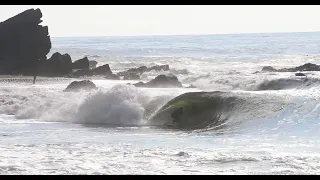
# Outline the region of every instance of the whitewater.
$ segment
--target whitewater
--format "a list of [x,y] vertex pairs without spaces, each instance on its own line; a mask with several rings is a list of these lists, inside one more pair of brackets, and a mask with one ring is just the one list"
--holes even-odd
[[[68,92],[63,91],[75,78],[60,78],[38,77],[36,85],[32,85],[32,77],[22,76],[0,76],[0,174],[320,174],[320,72],[312,71],[304,72],[307,77],[297,77],[294,72],[258,72],[265,66],[280,68],[294,67],[309,63],[320,64],[320,32],[308,33],[237,34],[219,35],[148,36],[126,37],[52,37],[52,49],[48,57],[55,52],[69,53],[74,61],[87,56],[89,60],[95,60],[100,65],[108,64],[114,73],[141,66],[170,65],[170,71],[152,71],[142,74],[141,79],[146,82],[161,74],[177,76],[184,88],[139,88],[129,84],[139,82],[132,80],[108,80],[101,77],[88,77],[98,88],[90,91]],[[204,92],[201,98],[208,101],[211,109],[203,114],[189,117],[190,122],[199,122],[207,118],[218,119],[217,123],[209,121],[193,129],[173,128],[163,127],[171,119],[163,115],[158,121],[151,121],[164,106],[183,93]],[[196,87],[187,89],[191,85]]]

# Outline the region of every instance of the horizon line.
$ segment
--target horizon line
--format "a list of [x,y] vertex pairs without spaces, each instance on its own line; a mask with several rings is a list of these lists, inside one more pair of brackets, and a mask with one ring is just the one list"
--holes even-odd
[[142,35],[144,34],[138,35],[93,35],[87,36],[89,35],[81,36],[52,36],[50,35],[51,38],[71,38],[69,37],[76,38],[95,37],[144,37],[163,36],[201,36],[220,35],[234,35],[253,34],[280,34],[299,33],[320,33],[320,31],[295,31],[291,32],[254,32],[236,33],[213,33],[208,34],[206,33],[200,34],[194,33],[196,34],[150,34]]

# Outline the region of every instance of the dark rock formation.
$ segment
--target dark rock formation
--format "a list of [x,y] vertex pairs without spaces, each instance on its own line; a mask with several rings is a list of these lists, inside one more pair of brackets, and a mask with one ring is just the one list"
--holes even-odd
[[90,62],[89,60],[89,68],[91,69],[96,68],[97,63],[98,65],[97,61],[95,61],[91,60]]
[[87,57],[84,57],[84,58],[77,60],[72,63],[72,69],[89,69],[89,61]]
[[97,67],[98,68],[89,69],[91,70],[87,69],[79,70],[71,74],[72,77],[90,76],[97,75],[101,75],[106,76],[112,74],[112,72],[108,64],[105,64],[105,65]]
[[134,86],[138,87],[142,87],[159,88],[169,88],[178,87],[182,87],[181,81],[180,83],[178,79],[178,78],[174,76],[170,76],[160,75],[154,79],[146,83],[140,82],[133,84]]
[[14,74],[35,75],[37,68],[38,60],[44,60],[49,52],[51,48],[51,43],[48,31],[48,27],[39,25],[42,21],[42,14],[40,9],[29,9],[15,16],[10,18],[5,21],[0,23],[0,74]]
[[88,80],[85,80],[81,81],[74,81],[70,84],[67,87],[64,91],[68,92],[73,91],[88,90],[96,89],[96,85],[92,82]]
[[132,68],[126,71],[120,72],[116,75],[123,76],[134,73],[140,76],[141,75],[145,72],[152,71],[152,70],[159,71],[163,70],[164,71],[168,71],[169,69],[169,65],[155,65],[157,66],[153,66],[149,68],[145,67],[147,66],[142,66],[138,68]]
[[295,76],[307,76],[303,73],[295,73]]
[[65,54],[61,55],[60,53],[56,52],[47,60],[43,60],[39,61],[38,66],[38,70],[37,74],[41,76],[61,76],[70,74],[72,71],[72,62],[71,58],[69,54]]
[[310,63],[305,63],[307,64],[304,64],[300,66],[292,68],[288,68],[278,69],[278,70],[270,66],[265,66],[261,71],[278,72],[290,72],[307,71],[320,71],[320,65],[318,65]]
[[140,76],[136,73],[130,72],[131,73],[126,73],[123,78],[123,80],[140,80]]
[[118,75],[114,74],[109,74],[104,77],[105,79],[116,80],[120,80],[120,77]]

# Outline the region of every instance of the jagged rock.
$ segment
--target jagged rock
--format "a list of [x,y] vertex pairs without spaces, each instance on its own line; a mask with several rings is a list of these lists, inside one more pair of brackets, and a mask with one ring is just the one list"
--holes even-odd
[[38,60],[46,60],[46,55],[50,52],[51,46],[51,42],[50,37],[48,31],[48,27],[39,25],[42,21],[42,14],[40,9],[29,9],[0,23],[0,74],[12,74],[35,75],[37,68]]
[[87,90],[89,90],[96,89],[96,85],[92,82],[89,80],[84,80],[82,81],[74,81],[68,85],[66,89],[64,91],[68,92],[71,91]]
[[172,76],[160,75],[154,79],[146,83],[140,82],[133,84],[134,86],[139,87],[159,88],[169,88],[178,87],[182,87],[181,81],[180,83],[178,79],[176,76]]
[[95,66],[99,63],[96,61],[91,60],[90,62],[89,60],[89,68],[92,69],[97,67]]
[[72,62],[71,58],[69,54],[65,54],[61,55],[60,53],[56,52],[47,60],[43,60],[39,61],[37,74],[43,76],[61,76],[69,74],[72,72]]
[[116,80],[120,80],[120,77],[118,75],[114,74],[109,74],[104,77],[105,79]]
[[89,61],[87,57],[84,57],[84,58],[77,60],[72,63],[72,69],[89,69]]
[[140,76],[136,73],[131,73],[133,72],[129,73],[128,73],[124,75],[123,80],[140,80]]

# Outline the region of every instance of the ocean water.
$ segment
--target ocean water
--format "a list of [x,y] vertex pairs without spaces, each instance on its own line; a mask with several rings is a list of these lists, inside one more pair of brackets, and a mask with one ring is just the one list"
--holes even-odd
[[[32,85],[32,77],[10,76],[1,76],[0,84],[0,174],[320,174],[320,72],[305,72],[308,77],[297,77],[292,73],[256,73],[264,66],[272,66],[276,68],[293,67],[308,63],[320,64],[320,33],[280,33],[276,34],[242,34],[220,35],[175,36],[105,37],[88,37],[52,38],[52,50],[48,56],[55,52],[69,53],[74,61],[87,55],[90,60],[98,60],[98,65],[109,64],[113,73],[136,67],[169,64],[170,71],[143,73],[142,81],[148,81],[160,74],[172,74],[178,77],[184,87],[194,85],[198,88],[137,88],[127,84],[137,81],[109,80],[99,77],[89,77],[99,88],[89,92],[62,92],[67,85],[77,79],[38,77],[37,84]],[[209,92],[220,91],[236,99],[230,108],[228,104],[220,104],[225,109],[220,114],[225,117],[223,128],[215,129],[209,127],[195,130],[171,129],[150,125],[150,117],[169,101],[182,93],[204,91]]]

